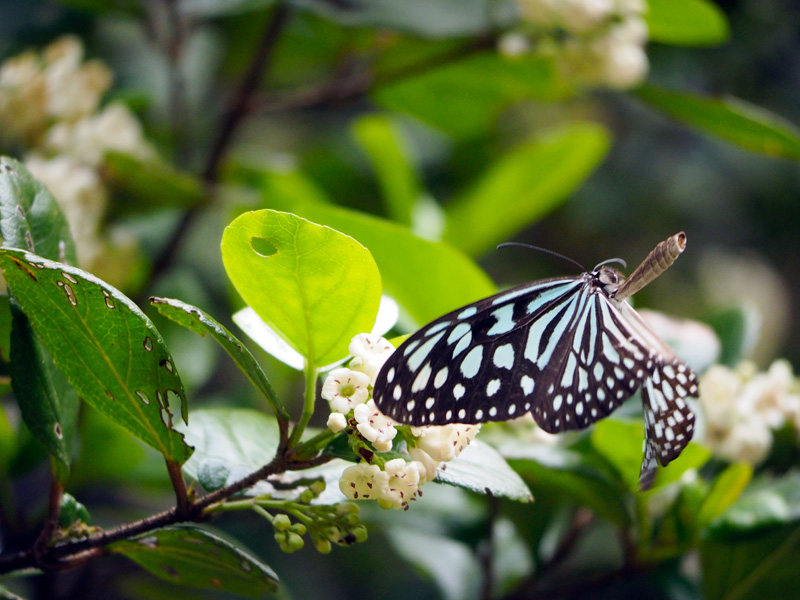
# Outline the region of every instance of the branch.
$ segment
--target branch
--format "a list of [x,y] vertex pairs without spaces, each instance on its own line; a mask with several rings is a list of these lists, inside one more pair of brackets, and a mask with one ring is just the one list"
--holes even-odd
[[[249,112],[250,98],[258,86],[269,66],[280,35],[286,25],[290,13],[287,5],[281,2],[277,6],[264,32],[250,64],[237,90],[232,97],[222,118],[217,136],[211,145],[211,149],[201,177],[207,186],[213,186],[218,179],[220,166],[237,129]],[[178,250],[200,207],[192,207],[184,214],[168,242],[153,262],[152,279],[156,278],[170,267]]]

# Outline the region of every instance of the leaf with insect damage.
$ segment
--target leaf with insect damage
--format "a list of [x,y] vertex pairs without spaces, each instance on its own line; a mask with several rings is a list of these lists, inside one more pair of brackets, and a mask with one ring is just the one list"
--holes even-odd
[[1,249],[0,266],[13,294],[55,363],[78,394],[104,415],[171,460],[181,464],[191,455],[192,450],[184,441],[182,435],[173,429],[173,412],[169,404],[170,391],[180,399],[181,417],[188,419],[184,389],[173,360],[159,332],[137,306],[119,291],[84,271],[19,250]]

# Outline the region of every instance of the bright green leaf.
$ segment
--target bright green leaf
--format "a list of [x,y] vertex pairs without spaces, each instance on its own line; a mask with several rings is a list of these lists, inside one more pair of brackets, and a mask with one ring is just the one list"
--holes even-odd
[[748,150],[772,156],[796,160],[800,159],[800,131],[795,125],[764,109],[734,98],[724,99],[707,98],[681,92],[676,92],[650,86],[639,88],[635,93],[639,98],[658,109],[703,131],[731,142]]
[[275,592],[279,578],[271,569],[249,554],[225,540],[205,530],[194,527],[168,527],[109,545],[109,551],[126,556],[159,578],[184,586],[219,590],[260,599],[266,592]]
[[461,487],[482,494],[489,494],[493,496],[504,497],[523,502],[530,502],[534,499],[528,488],[521,478],[508,464],[504,458],[492,447],[475,439],[471,444],[467,446],[457,458],[447,464],[446,469],[437,470],[435,481]]
[[591,442],[595,449],[616,468],[629,490],[637,490],[641,465],[643,457],[642,445],[644,434],[643,425],[639,422],[625,422],[612,419],[604,419],[596,423],[590,437]]
[[54,364],[53,360],[38,337],[34,333],[27,316],[14,303],[12,307],[13,317],[13,327],[11,335],[11,367],[12,387],[20,409],[20,415],[34,437],[68,470],[71,463],[71,453],[77,430],[79,403],[77,394]]
[[59,518],[59,524],[62,528],[66,528],[78,522],[89,523],[90,519],[89,513],[85,506],[68,493],[62,495],[61,501],[58,518]]
[[471,190],[456,199],[446,207],[447,223],[444,239],[469,254],[476,255],[486,252],[516,232],[528,226],[554,209],[578,188],[603,159],[609,148],[610,140],[607,131],[599,125],[587,123],[574,123],[526,143],[503,156],[481,176]]
[[470,56],[462,60],[448,61],[440,68],[427,70],[415,77],[405,77],[396,82],[378,88],[374,95],[377,102],[388,109],[409,114],[432,126],[457,137],[465,138],[484,134],[494,123],[505,108],[528,99],[554,99],[564,95],[550,60],[531,56],[510,59],[491,51]]
[[645,15],[651,41],[677,45],[695,46],[720,44],[728,39],[730,34],[726,17],[720,8],[708,0],[647,0],[649,10]]
[[704,527],[721,514],[739,497],[752,478],[753,470],[751,465],[744,463],[737,463],[729,466],[721,473],[715,477],[710,491],[703,501],[697,517],[698,525]]
[[242,297],[266,323],[282,335],[291,346],[306,358],[309,364],[317,368],[330,364],[347,356],[350,340],[359,333],[370,331],[375,320],[381,293],[381,276],[369,251],[354,239],[333,229],[313,223],[292,214],[268,210],[244,213],[226,228],[222,243],[222,256],[227,273]]
[[86,272],[18,250],[2,249],[0,253],[0,265],[13,294],[58,367],[80,396],[99,411],[171,460],[182,464],[192,452],[180,434],[172,428],[173,415],[169,406],[169,391],[180,397],[182,418],[186,419],[186,401],[183,387],[172,358],[159,333],[141,310],[119,291]]
[[288,421],[289,416],[277,397],[274,390],[262,369],[248,349],[226,328],[202,310],[178,300],[163,298],[150,298],[152,302],[160,313],[181,325],[203,336],[210,334],[224,349],[248,378],[265,397],[278,415]]
[[52,195],[43,184],[34,178],[22,163],[7,157],[0,157],[0,232],[3,242],[3,246],[27,250],[49,259],[76,265],[75,247],[66,220]]
[[386,205],[388,214],[392,219],[406,226],[411,226],[413,209],[421,194],[422,187],[414,168],[409,159],[409,153],[405,146],[405,141],[397,127],[386,116],[368,115],[358,120],[353,127],[354,135],[362,147],[368,154],[378,178]]
[[[417,323],[422,324],[467,303],[490,295],[497,290],[486,274],[471,260],[447,244],[426,241],[414,235],[406,229],[391,222],[358,212],[331,206],[318,201],[321,193],[307,183],[300,185],[294,183],[299,177],[295,174],[264,174],[260,182],[265,197],[271,206],[296,213],[315,222],[322,223],[354,237],[368,247],[380,269],[384,290],[402,305]],[[313,189],[313,201],[308,198]]]

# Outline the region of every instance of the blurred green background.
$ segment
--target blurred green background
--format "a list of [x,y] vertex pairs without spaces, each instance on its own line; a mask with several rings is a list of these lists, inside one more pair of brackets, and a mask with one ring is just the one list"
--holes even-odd
[[[123,265],[111,256],[103,268],[141,306],[149,295],[172,296],[203,308],[234,330],[229,316],[242,305],[223,270],[219,247],[224,227],[242,211],[268,207],[319,215],[305,204],[317,200],[412,225],[417,233],[436,238],[448,217],[443,239],[475,258],[499,287],[573,272],[573,266],[543,254],[516,249],[493,250],[500,241],[522,241],[563,253],[590,268],[606,258],[623,257],[631,269],[659,241],[682,229],[688,234],[688,250],[672,270],[637,296],[636,304],[709,323],[723,336],[724,363],[752,357],[762,369],[778,356],[800,365],[800,323],[794,308],[800,298],[798,135],[793,125],[772,122],[786,133],[774,156],[749,150],[664,115],[645,91],[577,90],[556,80],[544,61],[501,58],[495,49],[500,38],[518,26],[510,1],[363,2],[359,0],[298,0],[285,9],[270,1],[6,0],[0,4],[0,61],[72,33],[84,42],[87,58],[103,60],[115,75],[107,100],[122,100],[135,112],[160,158],[161,168],[111,156],[100,171],[110,191],[104,226],[121,228],[137,240],[136,251]],[[593,588],[513,587],[531,577],[532,558],[519,535],[503,537],[502,525],[487,539],[488,514],[529,524],[532,532],[544,527],[528,508],[471,495],[443,486],[429,486],[422,501],[402,515],[365,507],[365,520],[375,524],[368,543],[323,556],[308,548],[295,555],[282,555],[269,536],[254,532],[251,517],[227,517],[214,524],[241,540],[278,572],[284,582],[277,597],[479,598],[480,583],[469,576],[488,552],[509,571],[497,577],[494,597],[702,598],[697,561],[685,555]],[[800,11],[794,3],[751,0],[716,3],[730,30],[695,43],[648,43],[648,85],[709,98],[734,97],[800,124]],[[113,524],[160,510],[171,500],[160,460],[90,412],[83,416],[83,449],[68,488],[91,510],[94,524]],[[109,558],[66,574],[33,577],[18,590],[31,598],[110,598],[225,597],[163,584],[120,558]],[[174,353],[193,408],[215,405],[259,407],[255,394],[208,339],[196,337],[151,314]],[[35,523],[47,477],[39,462],[43,455],[31,440],[14,467],[24,522],[22,532]],[[601,522],[554,578],[601,569],[613,531]],[[299,406],[303,377],[262,352],[255,352],[286,404]],[[567,511],[546,487],[534,491],[543,514],[556,521]],[[453,308],[476,298],[458,288],[442,300]],[[4,138],[3,153],[22,158],[31,148]],[[398,334],[422,323],[404,312]],[[465,207],[470,199],[485,198],[477,217]],[[772,597],[797,598],[797,587]],[[438,548],[434,557],[418,556],[425,547]]]

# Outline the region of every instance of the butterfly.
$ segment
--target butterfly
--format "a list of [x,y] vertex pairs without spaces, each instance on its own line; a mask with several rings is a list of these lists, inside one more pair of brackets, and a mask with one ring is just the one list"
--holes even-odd
[[652,485],[657,463],[665,466],[679,455],[693,436],[695,417],[686,399],[697,395],[697,377],[690,367],[652,331],[626,300],[668,268],[685,249],[686,235],[682,231],[659,244],[627,279],[607,261],[580,275],[525,283],[455,310],[435,320],[410,336],[389,358],[379,372],[372,393],[377,406],[385,414],[399,422],[418,426],[509,420],[530,412],[538,425],[548,433],[582,429],[611,413],[637,391],[641,389],[645,428],[644,456],[638,485],[643,491]]

